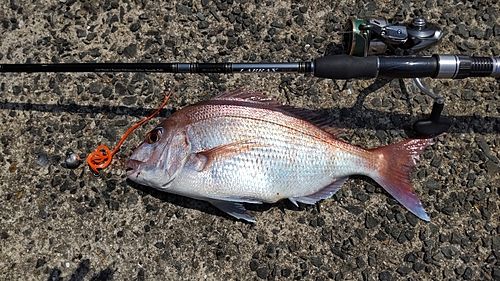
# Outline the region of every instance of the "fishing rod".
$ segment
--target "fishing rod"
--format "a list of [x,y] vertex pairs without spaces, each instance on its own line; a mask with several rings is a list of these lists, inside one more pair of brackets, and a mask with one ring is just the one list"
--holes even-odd
[[320,57],[311,62],[265,63],[76,63],[54,64],[0,64],[0,72],[144,72],[179,73],[205,74],[212,73],[232,74],[237,73],[286,73],[309,74],[319,78],[340,79],[353,79],[382,77],[397,78],[422,78],[426,77],[460,79],[470,77],[500,77],[500,58],[480,57],[474,57],[462,55],[443,55],[435,54],[431,56],[378,56],[358,57],[345,54]]
[[234,73],[293,73],[311,75],[318,78],[339,79],[361,79],[382,77],[395,78],[412,78],[419,89],[434,99],[432,111],[429,117],[423,120],[416,121],[413,126],[416,133],[423,136],[434,136],[447,131],[452,123],[441,115],[444,105],[444,98],[434,93],[423,85],[419,78],[428,77],[432,78],[461,79],[471,77],[500,77],[500,58],[445,54],[435,54],[431,56],[419,56],[420,51],[426,50],[440,41],[443,35],[442,31],[435,25],[427,22],[421,18],[416,18],[409,23],[401,23],[397,20],[388,20],[383,18],[356,19],[351,17],[346,25],[343,41],[343,47],[345,54],[324,56],[309,62],[251,63],[74,63],[52,64],[0,64],[0,72],[138,72],[183,73],[198,73],[202,74],[217,73],[229,74]]
[[346,25],[342,44],[346,54],[325,56],[309,62],[253,63],[73,63],[51,64],[0,64],[0,72],[150,72],[173,73],[197,73],[201,74],[214,73],[230,74],[235,73],[287,73],[308,74],[319,78],[340,79],[354,79],[384,77],[393,78],[422,78],[426,77],[460,79],[470,77],[500,77],[500,58],[480,57],[474,57],[462,55],[447,55],[435,54],[431,56],[418,56],[420,52],[429,48],[439,42],[443,35],[442,31],[435,25],[417,17],[409,24],[402,24],[397,21],[380,18],[359,19],[351,18]]

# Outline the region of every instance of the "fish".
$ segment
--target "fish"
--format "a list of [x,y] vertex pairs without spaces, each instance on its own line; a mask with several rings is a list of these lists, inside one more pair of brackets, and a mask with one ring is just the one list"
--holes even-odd
[[255,222],[242,204],[274,203],[287,198],[297,207],[299,203],[310,204],[332,197],[351,175],[362,175],[372,178],[407,209],[424,221],[431,221],[411,184],[410,173],[427,147],[435,143],[436,138],[415,138],[372,149],[366,149],[338,140],[343,129],[331,128],[312,111],[283,104],[263,93],[242,88],[222,93],[211,99],[187,106],[175,112],[148,133],[142,143],[134,150],[127,163],[127,176],[131,181],[166,192],[208,202],[229,215],[248,222]]

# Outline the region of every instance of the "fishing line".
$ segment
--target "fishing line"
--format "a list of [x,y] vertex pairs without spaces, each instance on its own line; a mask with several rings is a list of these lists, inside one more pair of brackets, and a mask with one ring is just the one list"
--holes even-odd
[[107,167],[111,162],[114,155],[118,150],[130,133],[144,123],[148,121],[158,114],[161,110],[168,102],[174,90],[171,90],[168,94],[163,102],[157,110],[153,114],[137,123],[128,129],[122,137],[112,152],[107,146],[103,145],[99,145],[95,151],[90,153],[87,158],[87,162],[92,171],[93,171],[98,175],[99,171]]

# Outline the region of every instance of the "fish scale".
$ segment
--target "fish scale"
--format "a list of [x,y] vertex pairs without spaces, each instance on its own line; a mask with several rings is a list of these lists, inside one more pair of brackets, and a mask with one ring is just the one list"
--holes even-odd
[[371,177],[414,214],[425,220],[429,219],[409,180],[409,174],[426,147],[434,143],[434,139],[412,139],[379,148],[368,150],[342,142],[324,128],[309,120],[317,117],[309,111],[282,105],[260,93],[241,89],[224,93],[213,99],[180,109],[148,134],[145,141],[135,150],[127,164],[130,170],[126,172],[130,180],[168,192],[207,201],[223,211],[239,219],[254,222],[241,203],[272,203],[286,198],[296,205],[300,203],[311,204],[334,195],[350,175],[363,175]]
[[[255,140],[263,145],[237,155],[229,161],[225,161],[215,164],[214,168],[218,168],[216,175],[229,175],[220,172],[235,165],[242,168],[247,173],[252,174],[256,177],[263,176],[262,182],[254,180],[252,185],[240,185],[239,193],[247,196],[248,192],[253,193],[255,189],[262,194],[266,194],[271,197],[262,201],[267,202],[276,202],[276,197],[270,195],[275,193],[273,189],[282,190],[284,185],[289,187],[287,191],[280,194],[297,194],[296,188],[302,188],[303,182],[293,185],[296,181],[289,176],[296,175],[305,182],[319,181],[322,186],[335,178],[335,170],[349,169],[341,165],[334,165],[336,157],[342,163],[350,163],[347,158],[354,158],[349,154],[344,154],[346,158],[341,161],[342,154],[333,154],[331,149],[321,149],[321,142],[308,135],[295,133],[294,127],[269,123],[264,120],[249,120],[243,116],[239,118],[221,111],[219,117],[206,122],[196,122],[192,130],[188,130],[188,137],[191,141],[193,152],[211,148],[228,143],[249,139]],[[199,143],[199,139],[191,136],[198,134],[207,136]],[[225,184],[237,183],[234,178],[228,178]],[[260,159],[265,161],[258,164],[251,159]],[[294,143],[303,143],[299,150]],[[229,126],[217,120],[224,119]],[[233,133],[242,130],[246,133]],[[221,185],[216,183],[214,189]],[[211,184],[204,183],[207,188]],[[233,112],[232,108],[227,112]]]

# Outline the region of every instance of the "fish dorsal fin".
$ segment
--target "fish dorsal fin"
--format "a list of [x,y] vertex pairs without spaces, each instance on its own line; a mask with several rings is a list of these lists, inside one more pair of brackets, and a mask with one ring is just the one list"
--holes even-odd
[[293,107],[293,106],[284,105],[280,108],[296,117],[309,122],[315,125],[320,128],[324,131],[328,132],[333,138],[336,138],[347,135],[345,129],[340,128],[331,126],[332,120],[330,116],[326,115],[322,115],[319,113],[311,110]]
[[341,137],[346,135],[346,130],[342,128],[327,126],[321,126],[321,129],[329,133],[332,137],[337,138]]
[[211,100],[224,100],[237,99],[244,100],[248,102],[256,103],[269,108],[270,109],[280,111],[292,116],[309,122],[319,127],[330,134],[335,138],[345,135],[345,131],[343,129],[330,126],[332,119],[328,116],[321,116],[321,114],[312,110],[282,104],[282,103],[272,97],[260,92],[246,89],[245,87],[222,93]]
[[249,90],[243,87],[235,90],[230,91],[222,93],[213,98],[213,100],[234,99],[239,99],[247,101],[254,102],[273,107],[281,107],[282,103],[270,96],[258,91]]
[[238,88],[238,89],[222,93],[213,98],[212,100],[224,100],[237,99],[256,103],[284,111],[301,118],[313,121],[312,120],[319,117],[319,114],[311,110],[305,109],[283,104],[279,101],[272,97],[262,92],[257,91],[249,90],[245,88]]

